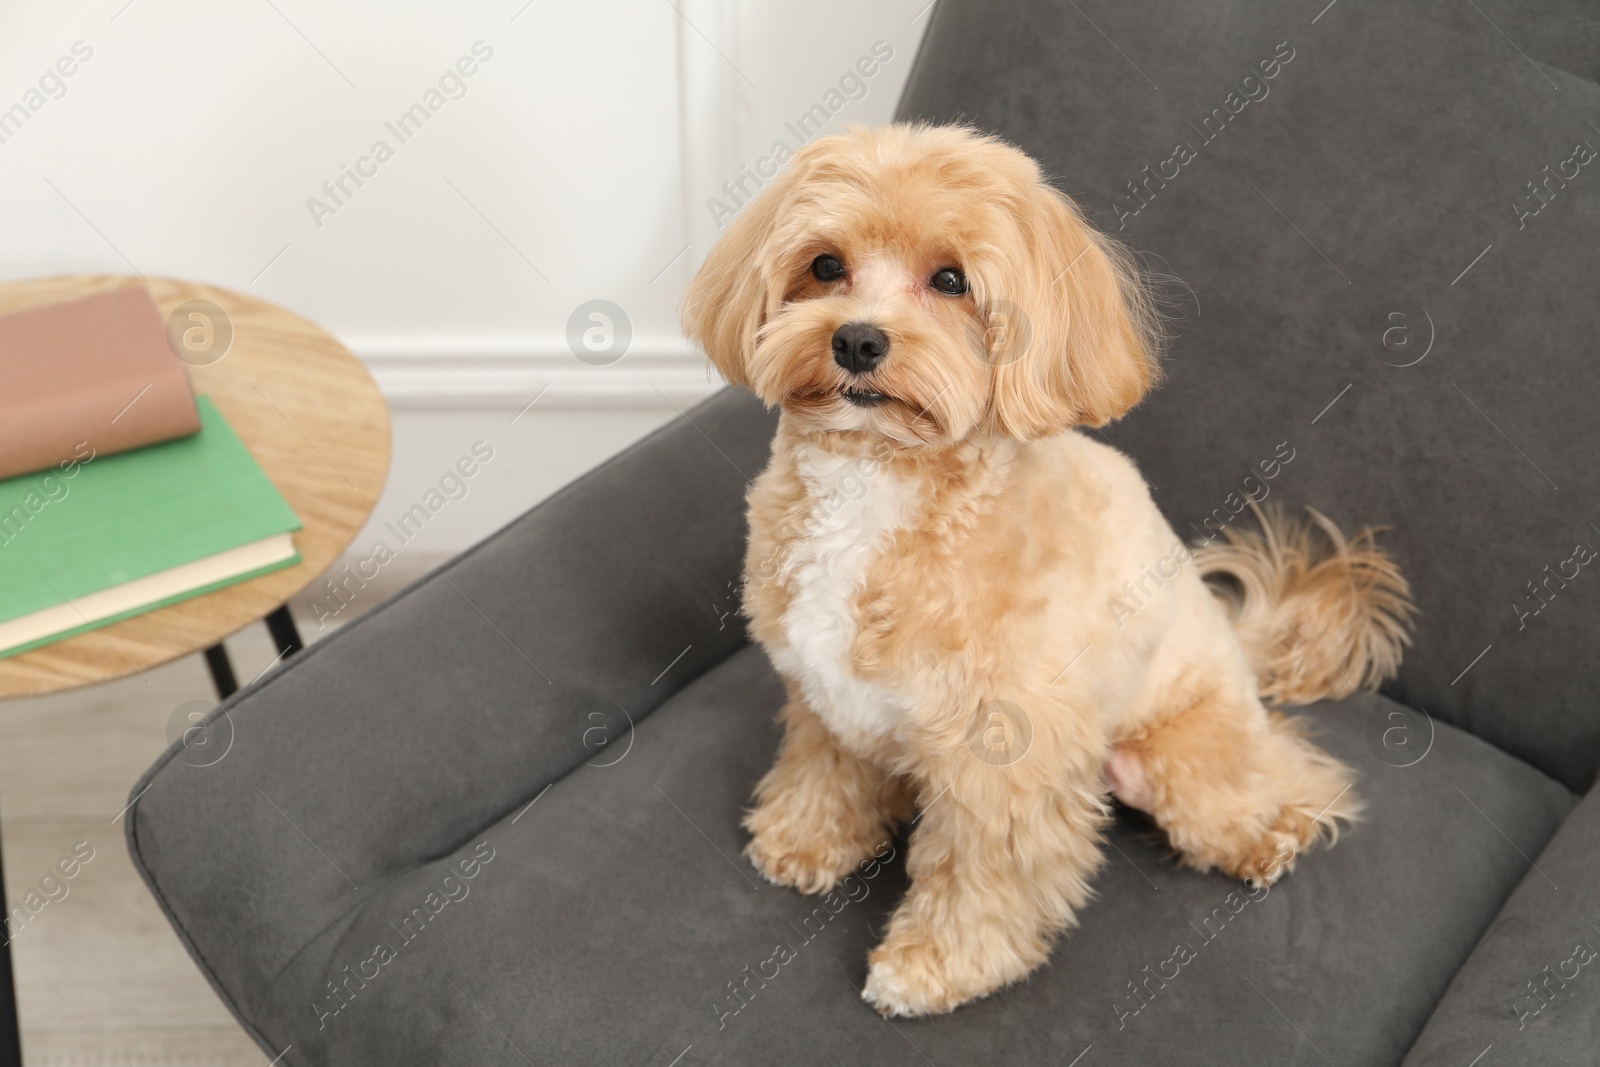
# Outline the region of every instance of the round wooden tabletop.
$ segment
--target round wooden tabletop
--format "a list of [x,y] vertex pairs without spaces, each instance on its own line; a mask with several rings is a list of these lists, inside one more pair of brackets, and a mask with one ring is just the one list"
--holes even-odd
[[304,318],[260,300],[222,288],[176,280],[106,275],[62,277],[0,284],[0,314],[74,299],[106,290],[146,284],[164,317],[189,300],[208,301],[222,309],[231,325],[232,339],[221,359],[199,366],[206,357],[186,360],[195,392],[208,395],[302,522],[303,528],[293,536],[302,560],[294,566],[23,653],[0,661],[0,696],[40,694],[129,675],[210,646],[280,606],[327,570],[365,522],[386,480],[390,457],[390,426],[387,408],[367,369],[333,336]]

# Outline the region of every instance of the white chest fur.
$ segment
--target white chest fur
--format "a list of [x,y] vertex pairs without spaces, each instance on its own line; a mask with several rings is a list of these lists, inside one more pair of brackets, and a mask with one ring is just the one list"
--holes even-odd
[[913,485],[867,459],[839,455],[803,445],[796,455],[796,467],[810,498],[804,533],[793,542],[782,566],[792,594],[782,621],[786,646],[770,650],[778,667],[795,680],[810,707],[843,739],[859,733],[877,737],[892,732],[906,709],[888,688],[860,678],[854,670],[852,648],[858,629],[854,602],[890,535],[905,525],[916,495]]

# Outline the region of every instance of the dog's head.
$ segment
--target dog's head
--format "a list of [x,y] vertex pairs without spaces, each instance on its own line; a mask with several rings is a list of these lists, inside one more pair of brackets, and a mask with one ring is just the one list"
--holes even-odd
[[786,170],[746,206],[696,274],[685,301],[684,326],[730,383],[745,386],[813,431],[867,431],[907,444],[948,444],[982,432],[1029,440],[1076,425],[1098,426],[1122,415],[1143,396],[1156,376],[1157,320],[1129,252],[1088,224],[1075,204],[1045,181],[1033,159],[1003,142],[962,127],[899,125],[820,138],[799,150]]

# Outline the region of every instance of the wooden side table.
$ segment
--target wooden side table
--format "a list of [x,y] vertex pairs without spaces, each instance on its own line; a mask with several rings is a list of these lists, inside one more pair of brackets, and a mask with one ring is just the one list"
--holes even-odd
[[[306,319],[253,297],[198,283],[117,275],[84,275],[0,284],[0,314],[125,287],[147,285],[164,318],[178,317],[176,335],[196,392],[209,396],[304,525],[293,537],[302,561],[293,566],[0,661],[0,697],[42,694],[119,678],[203,649],[221,698],[238,688],[222,639],[250,623],[265,618],[282,659],[302,646],[286,606],[288,599],[322,574],[346,547],[370,514],[387,478],[391,443],[388,409],[365,367],[334,337]],[[0,1067],[21,1062],[9,944],[0,949]],[[0,916],[7,914],[0,872]]]
[[[226,326],[232,335],[224,355],[200,348],[187,358],[195,392],[208,394],[305,526],[293,537],[303,560],[295,566],[0,661],[0,696],[36,695],[117,678],[214,645],[243,626],[273,613],[328,568],[365,522],[386,480],[391,451],[388,411],[366,368],[334,337],[306,319],[258,299],[216,287],[166,279],[151,279],[147,284],[164,317],[191,301],[206,301],[223,310],[227,322],[195,323],[217,345]],[[0,314],[146,282],[136,276],[69,276],[0,285]]]

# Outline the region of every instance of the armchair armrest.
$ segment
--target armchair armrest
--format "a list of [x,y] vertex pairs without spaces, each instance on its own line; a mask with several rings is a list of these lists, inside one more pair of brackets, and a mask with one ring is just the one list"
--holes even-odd
[[1496,1063],[1593,1064],[1600,1044],[1600,832],[1600,789],[1595,789],[1575,808],[1542,852],[1450,984],[1402,1067],[1461,1067],[1493,1045]]
[[735,595],[743,557],[743,501],[746,484],[766,463],[774,422],[750,396],[725,390],[552,497],[456,560],[232,697],[211,720],[216,748],[232,737],[226,757],[206,767],[176,744],[137,783],[125,826],[132,859],[182,939],[229,1006],[247,1022],[276,974],[315,936],[388,880],[461,844],[593,755],[584,737],[600,720],[621,728],[623,710],[636,721],[746,641]]

